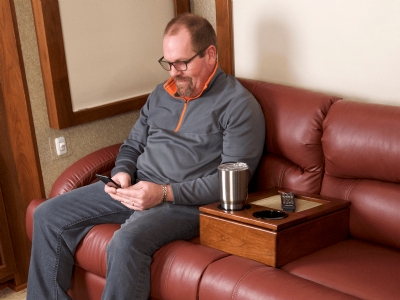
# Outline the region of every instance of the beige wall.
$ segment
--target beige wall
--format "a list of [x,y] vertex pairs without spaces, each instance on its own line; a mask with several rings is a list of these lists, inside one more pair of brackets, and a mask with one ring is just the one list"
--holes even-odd
[[162,56],[162,39],[165,26],[174,16],[174,4],[172,0],[133,1],[119,0],[90,1],[74,0],[58,0],[60,10],[61,22],[72,107],[74,112],[150,93],[158,83],[165,81],[169,78],[169,73],[161,70],[157,60]]
[[[74,162],[85,155],[93,151],[108,145],[122,142],[127,136],[131,128],[138,117],[138,111],[136,111],[98,121],[61,130],[55,130],[49,127],[42,77],[36,39],[32,9],[30,0],[14,0],[25,68],[36,134],[43,177],[45,186],[46,194],[48,194],[54,181],[62,171]],[[214,0],[191,0],[192,11],[201,15],[209,19],[212,24],[215,25],[215,9]],[[58,158],[54,154],[53,139],[60,136],[66,137],[68,150],[68,155]]]
[[395,105],[400,106],[400,33],[400,1],[356,0],[233,0],[235,64],[236,76],[263,80],[311,89],[334,94],[360,101]]
[[[400,62],[398,58],[400,51],[400,40],[398,36],[400,5],[398,1],[386,1],[384,5],[379,1],[350,0],[331,1],[322,3],[317,0],[306,0],[307,4],[293,0],[251,0],[253,5],[247,5],[249,0],[234,0],[233,4],[234,12],[236,75],[313,89],[363,101],[400,105]],[[122,142],[127,136],[138,116],[138,111],[128,113],[103,120],[62,130],[54,130],[49,127],[31,4],[30,0],[14,0],[29,91],[45,188],[48,193],[54,181],[63,170],[83,156],[104,146]],[[214,0],[191,0],[192,11],[205,17],[216,27]],[[66,136],[69,154],[58,159],[54,157],[53,139],[59,136]]]
[[[308,0],[304,1],[288,0],[233,0],[234,19],[236,75],[323,91],[362,101],[400,105],[400,61],[398,57],[400,50],[400,39],[398,34],[400,6],[399,1],[351,0],[328,1]],[[122,142],[127,136],[138,116],[138,111],[62,130],[54,130],[49,127],[31,5],[30,0],[14,0],[15,4],[25,67],[46,193],[48,193],[53,182],[64,169],[83,156],[104,146]],[[214,0],[191,0],[192,11],[204,16],[215,26],[215,7]],[[69,155],[56,159],[53,154],[53,139],[59,136],[66,136]]]

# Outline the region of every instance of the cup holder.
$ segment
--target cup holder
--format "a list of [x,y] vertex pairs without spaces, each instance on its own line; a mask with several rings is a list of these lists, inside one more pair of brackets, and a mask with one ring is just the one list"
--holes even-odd
[[255,212],[254,211],[253,216],[259,219],[276,220],[278,220],[286,218],[288,215],[284,212],[277,210],[264,210],[262,211]]

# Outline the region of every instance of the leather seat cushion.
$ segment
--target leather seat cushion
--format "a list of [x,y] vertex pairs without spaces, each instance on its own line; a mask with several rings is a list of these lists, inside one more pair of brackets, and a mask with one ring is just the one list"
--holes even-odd
[[400,263],[400,253],[395,249],[356,239],[348,239],[341,242],[294,261],[281,268],[293,274],[320,284],[363,299],[400,299],[399,277]]
[[216,299],[221,300],[244,299],[258,300],[271,299],[336,299],[340,300],[349,299],[357,299],[351,296],[316,283],[293,275],[279,269],[268,266],[258,262],[236,256],[228,256],[215,262],[207,268],[201,281],[199,291],[199,299]]

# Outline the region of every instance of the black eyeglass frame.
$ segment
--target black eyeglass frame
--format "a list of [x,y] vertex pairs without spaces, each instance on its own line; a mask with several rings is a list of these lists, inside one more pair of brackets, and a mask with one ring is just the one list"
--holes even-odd
[[[164,59],[163,61],[164,57],[163,55],[158,61],[164,70],[169,71],[172,69],[172,65],[177,71],[186,71],[188,67],[188,64],[201,53],[206,50],[209,46],[206,47],[198,52],[193,56],[187,60],[185,61],[181,61],[169,62],[165,60]],[[183,69],[179,69],[174,65],[177,63],[183,63],[185,64],[185,68]],[[163,65],[162,63],[166,63],[169,65],[169,69],[166,69]]]

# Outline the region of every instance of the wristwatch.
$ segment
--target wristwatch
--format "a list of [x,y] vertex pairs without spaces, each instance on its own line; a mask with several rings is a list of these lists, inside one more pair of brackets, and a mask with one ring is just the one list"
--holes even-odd
[[166,202],[167,198],[167,194],[168,188],[167,190],[167,185],[163,184],[162,187],[162,198],[161,203],[162,203]]

